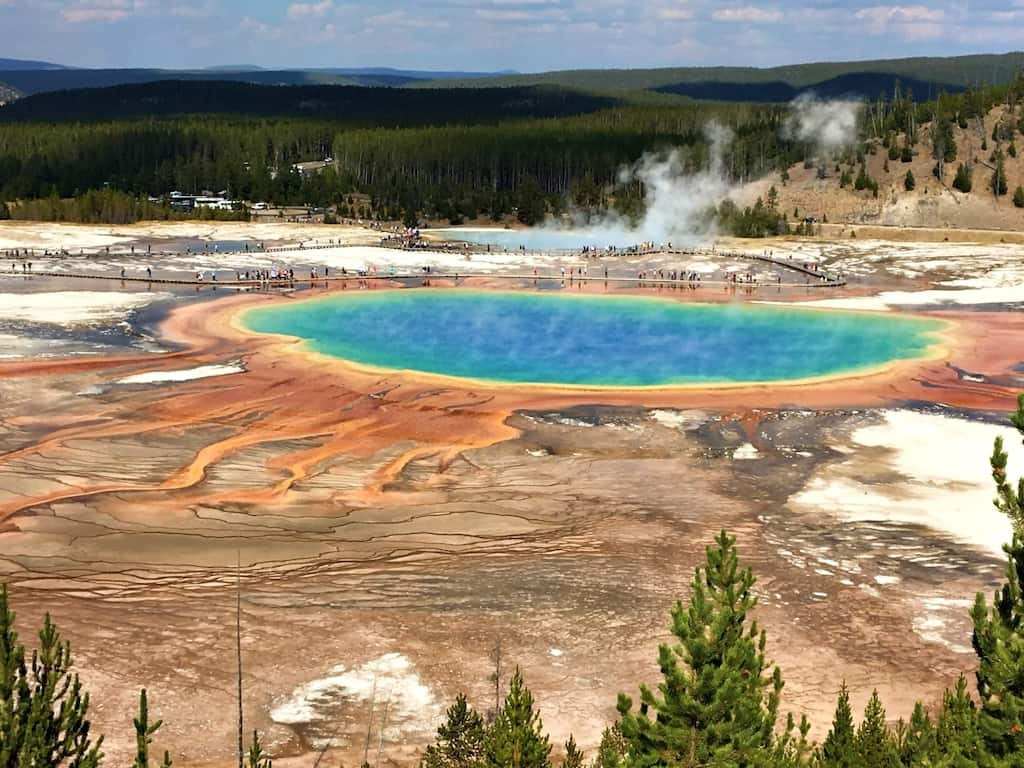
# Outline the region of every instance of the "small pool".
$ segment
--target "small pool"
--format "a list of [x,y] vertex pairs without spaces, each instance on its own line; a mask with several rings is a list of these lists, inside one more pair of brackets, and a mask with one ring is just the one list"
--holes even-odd
[[584,386],[647,387],[699,384],[784,381],[846,373],[925,355],[937,342],[943,322],[883,313],[857,313],[745,304],[693,304],[661,299],[433,289],[408,289],[345,294],[252,309],[242,315],[242,324],[253,332],[301,337],[315,351],[371,367],[503,382]]
[[572,230],[546,229],[542,228],[528,229],[446,228],[429,231],[448,240],[463,241],[481,245],[490,245],[500,250],[516,250],[522,247],[531,251],[572,250],[581,250],[585,247],[592,247],[603,250],[610,246],[625,248],[636,245],[644,239],[641,234],[615,230],[592,229]]

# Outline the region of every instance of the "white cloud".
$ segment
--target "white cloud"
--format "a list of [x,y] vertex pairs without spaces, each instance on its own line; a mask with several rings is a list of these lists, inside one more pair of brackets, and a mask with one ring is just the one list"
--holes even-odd
[[485,21],[508,22],[524,22],[540,24],[547,22],[568,22],[568,17],[562,9],[554,6],[546,5],[542,6],[538,4],[530,7],[521,7],[515,8],[510,4],[502,8],[479,8],[474,11],[474,16]]
[[198,6],[186,4],[181,4],[170,7],[170,11],[171,15],[181,18],[198,20],[210,18],[213,14],[213,7],[209,4],[202,6]]
[[322,17],[334,9],[333,0],[321,0],[321,2],[311,3],[293,3],[288,7],[287,12],[288,17],[292,19],[315,18]]
[[716,20],[721,21],[755,23],[776,22],[783,20],[783,14],[780,10],[771,8],[761,8],[754,6],[737,7],[720,9],[713,12],[712,17]]
[[946,35],[948,31],[945,24],[946,16],[944,10],[923,5],[910,6],[873,6],[858,10],[854,15],[858,20],[866,22],[866,30],[871,34],[879,35],[891,32],[908,41],[920,41],[937,39]]
[[507,10],[485,9],[479,9],[475,11],[475,17],[490,21],[530,21],[534,18],[530,12],[523,10]]
[[659,19],[667,21],[683,21],[692,19],[694,15],[693,11],[689,8],[676,6],[668,7],[662,6],[655,9],[655,16]]
[[75,5],[64,8],[61,13],[63,20],[69,23],[110,22],[118,21],[134,14],[143,9],[145,4],[142,0],[79,0]]
[[275,40],[282,37],[282,29],[272,26],[251,17],[246,16],[240,21],[239,26],[242,31],[252,36],[261,38],[265,40]]
[[867,22],[868,31],[878,34],[884,32],[891,27],[940,24],[945,18],[945,13],[942,9],[932,8],[922,5],[912,6],[873,6],[860,9],[854,14],[855,18]]
[[372,30],[380,28],[385,30],[406,29],[446,29],[450,26],[448,21],[441,19],[427,19],[410,16],[401,10],[395,10],[390,12],[369,17],[365,21],[367,27]]

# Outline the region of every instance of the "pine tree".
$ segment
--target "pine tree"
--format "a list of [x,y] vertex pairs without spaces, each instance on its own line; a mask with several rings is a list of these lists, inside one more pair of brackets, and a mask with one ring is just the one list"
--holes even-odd
[[446,721],[438,728],[436,743],[427,747],[421,762],[422,768],[477,768],[483,765],[486,731],[482,716],[468,706],[465,694],[459,693],[455,702],[446,712]]
[[993,157],[994,170],[991,185],[992,192],[998,197],[1007,194],[1008,188],[1008,181],[1006,175],[1004,157],[1002,151],[997,149]]
[[620,768],[625,764],[626,744],[622,733],[620,724],[617,722],[604,730],[592,768]]
[[539,223],[544,219],[546,212],[546,202],[542,188],[534,176],[526,176],[521,182],[517,193],[518,199],[518,218],[521,222],[531,226]]
[[806,716],[802,716],[798,725],[790,712],[787,716],[787,723],[781,734],[777,735],[771,748],[767,751],[766,760],[760,761],[772,768],[803,768],[808,765],[814,752],[813,744],[808,738],[810,723]]
[[932,136],[933,142],[933,156],[937,161],[940,177],[941,177],[944,165],[955,160],[957,156],[957,150],[953,132],[952,122],[944,115],[936,118],[933,128]]
[[758,602],[752,592],[755,579],[750,569],[740,569],[734,538],[722,530],[714,547],[707,547],[705,568],[696,568],[689,606],[678,601],[672,611],[672,631],[679,643],[660,646],[658,660],[664,678],[655,691],[641,685],[639,710],[633,711],[633,701],[623,693],[619,695],[618,708],[628,755],[627,765],[638,768],[667,764],[685,766],[713,764],[749,766],[768,761],[783,683],[778,667],[769,673],[765,652],[766,635],[747,616]]
[[259,738],[258,732],[254,731],[252,740],[248,754],[247,764],[247,768],[272,768],[272,760],[264,751]]
[[912,171],[908,169],[908,170],[904,178],[904,187],[906,191],[913,191],[916,186],[916,181]]
[[[995,594],[990,610],[982,593],[978,593],[972,613],[974,626],[973,645],[979,660],[977,683],[981,706],[978,718],[979,731],[988,751],[995,757],[1007,760],[1010,766],[1024,766],[1024,589],[1024,477],[1020,478],[1016,490],[1006,477],[1007,456],[1001,437],[997,437],[990,461],[997,492],[996,507],[1010,518],[1013,529],[1013,541],[1003,547],[1007,554],[1007,580]],[[1013,425],[1024,437],[1024,393],[1018,396],[1016,413],[1010,418]]]
[[967,690],[967,679],[961,674],[954,691],[945,691],[942,708],[935,726],[936,754],[945,758],[948,764],[957,768],[969,768],[976,765],[984,752],[978,727],[977,709]]
[[583,768],[584,765],[583,754],[578,748],[573,736],[570,734],[569,740],[565,744],[565,757],[560,768]]
[[102,736],[92,743],[88,716],[89,695],[83,692],[78,676],[70,672],[73,662],[69,644],[63,640],[47,614],[39,634],[40,648],[32,653],[31,663],[26,663],[25,648],[19,643],[14,624],[15,616],[9,607],[7,588],[5,584],[0,591],[0,768],[22,768],[26,766],[58,766],[66,763],[77,768],[97,768],[101,757]]
[[856,737],[853,720],[852,711],[849,700],[849,692],[844,680],[841,686],[838,696],[835,712],[831,729],[821,747],[819,757],[819,764],[824,768],[857,768]]
[[862,164],[854,183],[855,190],[860,191],[867,189],[872,190],[877,188],[877,184],[867,172],[866,166]]
[[916,702],[909,723],[904,723],[901,719],[898,730],[898,748],[900,760],[903,765],[913,768],[920,766],[932,766],[937,755],[937,748],[935,727],[920,701]]
[[957,170],[952,186],[956,189],[966,194],[971,192],[972,184],[971,172],[965,163],[959,163]]
[[[150,725],[148,715],[148,703],[146,689],[141,689],[140,694],[139,713],[133,720],[136,733],[136,757],[132,768],[149,768],[149,746],[152,742],[152,736],[158,731],[162,724],[162,719]],[[165,751],[162,763],[162,768],[169,768],[172,763],[169,753]]]
[[1014,206],[1018,208],[1024,208],[1024,186],[1018,185],[1014,191],[1013,198],[1012,198]]
[[884,708],[879,698],[877,690],[874,690],[865,709],[864,718],[857,731],[855,741],[859,768],[899,768],[900,764],[893,738],[886,724]]
[[486,765],[492,768],[549,768],[551,747],[548,737],[544,733],[540,714],[535,708],[532,694],[525,684],[518,667],[511,680],[508,694],[487,737],[485,748]]

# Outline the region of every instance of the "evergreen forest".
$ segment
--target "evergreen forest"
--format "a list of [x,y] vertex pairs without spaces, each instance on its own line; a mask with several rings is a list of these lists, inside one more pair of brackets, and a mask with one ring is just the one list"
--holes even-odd
[[[718,159],[729,182],[742,183],[803,162],[827,171],[818,142],[789,132],[794,107],[781,103],[702,101],[642,90],[611,95],[552,86],[501,88],[396,89],[343,86],[270,86],[247,83],[173,81],[38,94],[0,108],[0,217],[115,223],[176,217],[167,204],[168,193],[224,192],[233,199],[283,206],[329,207],[340,216],[411,224],[423,219],[460,223],[468,218],[517,216],[527,224],[571,211],[597,214],[613,206],[629,216],[642,214],[645,189],[637,180],[624,181],[622,172],[647,154],[681,151],[683,173],[706,170],[714,159],[707,131],[712,124],[730,129],[732,138]],[[826,159],[862,169],[856,178],[842,174],[858,191],[878,192],[877,184],[863,172],[863,155],[883,150],[905,162],[922,151],[918,144],[924,130],[939,140],[984,115],[995,104],[1019,105],[1024,83],[1020,75],[1007,84],[940,94],[930,101],[918,101],[911,87],[900,86],[860,105],[857,141]],[[736,234],[757,235],[786,230],[784,215],[772,212],[765,227],[741,213],[721,216]],[[937,172],[955,159],[956,146],[949,140],[937,157]],[[1003,176],[993,192],[1012,196],[1016,191]],[[308,172],[297,164],[313,160],[326,165]],[[1013,120],[1005,126],[1009,150],[1017,124]]]

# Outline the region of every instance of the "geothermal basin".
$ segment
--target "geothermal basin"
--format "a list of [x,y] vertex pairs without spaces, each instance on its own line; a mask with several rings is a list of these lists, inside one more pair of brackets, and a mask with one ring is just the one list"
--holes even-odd
[[[657,681],[657,648],[708,544],[723,527],[738,536],[742,559],[759,576],[757,620],[768,630],[767,651],[787,679],[781,710],[809,714],[818,740],[831,723],[838,680],[847,679],[858,711],[876,687],[892,718],[908,715],[916,698],[933,707],[961,672],[972,673],[970,605],[1002,580],[1009,521],[993,507],[989,459],[995,435],[1007,440],[1012,478],[1024,472],[1020,444],[1005,419],[1024,383],[1024,283],[1019,246],[797,238],[693,252],[610,251],[582,262],[611,281],[558,280],[584,257],[559,250],[379,248],[380,232],[330,226],[315,243],[307,226],[174,224],[115,230],[83,227],[4,225],[8,248],[74,243],[67,254],[36,257],[36,269],[91,277],[0,276],[0,560],[26,639],[50,612],[75,651],[75,667],[94,699],[93,726],[112,760],[130,762],[137,746],[129,714],[146,686],[154,716],[165,720],[152,748],[169,749],[177,765],[213,768],[237,763],[236,619],[240,596],[245,722],[283,765],[348,764],[361,763],[368,738],[390,768],[415,765],[458,691],[481,711],[493,707],[492,651],[500,638],[507,670],[521,666],[555,743],[573,736],[591,756],[622,692]],[[747,271],[765,248],[849,279],[836,289],[772,281],[736,286],[717,278]],[[248,290],[223,284],[237,271],[285,266],[303,274],[329,266],[332,280],[296,290]],[[302,239],[307,246],[238,252],[172,245],[200,236],[215,242]],[[643,284],[638,272],[684,269],[704,275],[697,283]],[[134,282],[151,263],[154,275],[189,281],[187,285]],[[375,266],[381,280],[332,279]],[[223,283],[193,283],[195,271],[214,269]],[[384,280],[390,268],[415,280]]]

